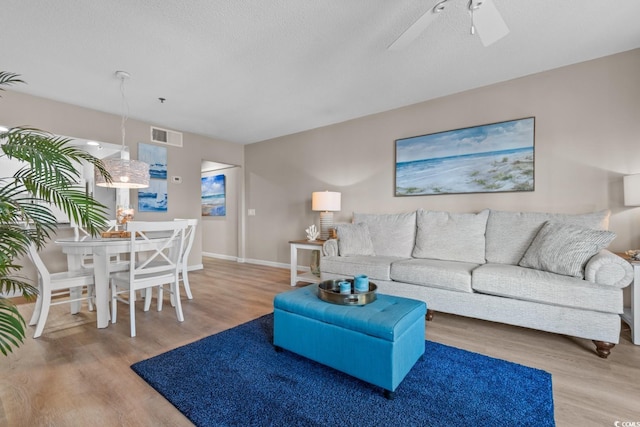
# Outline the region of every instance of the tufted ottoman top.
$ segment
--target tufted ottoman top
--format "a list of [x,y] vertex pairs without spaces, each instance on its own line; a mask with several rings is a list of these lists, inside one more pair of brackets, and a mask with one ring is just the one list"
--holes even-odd
[[352,306],[332,304],[321,300],[317,297],[317,285],[310,285],[303,288],[278,294],[274,299],[274,308],[296,314],[305,317],[393,342],[418,320],[423,321],[426,313],[426,304],[422,301],[412,299],[381,294],[377,294],[377,298],[374,302],[361,306]]

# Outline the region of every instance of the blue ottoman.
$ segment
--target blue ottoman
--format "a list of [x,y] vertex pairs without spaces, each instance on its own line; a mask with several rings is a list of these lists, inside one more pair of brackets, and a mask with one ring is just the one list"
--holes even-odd
[[283,348],[383,388],[387,398],[393,398],[393,393],[416,362],[425,352],[425,324],[426,304],[422,301],[380,294],[374,302],[361,306],[349,306],[333,304],[320,300],[317,296],[317,285],[310,286],[276,295],[274,299],[274,345],[276,349]]

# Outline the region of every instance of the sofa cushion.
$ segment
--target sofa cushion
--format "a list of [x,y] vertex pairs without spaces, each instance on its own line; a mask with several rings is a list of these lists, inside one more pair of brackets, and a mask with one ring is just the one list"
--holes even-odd
[[354,224],[340,224],[336,226],[338,237],[338,242],[339,254],[342,256],[371,256],[375,254],[372,242],[367,224],[363,223],[358,223]]
[[393,214],[367,214],[353,213],[353,223],[366,223],[368,227],[373,244],[375,255],[380,256],[411,257],[415,242],[416,228],[416,212]]
[[396,257],[372,256],[352,256],[348,257],[336,256],[321,257],[320,264],[320,269],[321,273],[328,273],[346,276],[354,276],[360,274],[366,275],[372,280],[391,280],[390,275],[391,265],[394,261],[405,260],[408,258]]
[[478,264],[485,263],[485,236],[486,226],[489,210],[484,210],[479,213],[456,213],[433,211],[425,211],[421,209],[417,213],[417,229],[416,242],[412,255],[416,258],[425,258],[474,263]]
[[426,259],[413,259],[394,262],[391,266],[391,280],[423,286],[440,288],[464,292],[472,292],[471,283],[471,272],[479,265],[474,263]]
[[525,253],[518,265],[522,266],[574,277],[584,279],[584,269],[588,260],[610,244],[616,235],[609,231],[591,229],[570,224],[551,222],[547,221],[542,227]]
[[607,230],[610,211],[606,210],[590,213],[573,215],[531,212],[514,212],[491,210],[487,221],[486,238],[486,262],[517,265],[540,229],[546,221],[568,223],[594,229]]
[[587,281],[568,276],[511,265],[489,263],[480,266],[473,271],[472,282],[472,287],[474,291],[492,295],[559,306],[569,307],[611,313],[621,313],[623,306],[622,292],[619,288],[597,285]]

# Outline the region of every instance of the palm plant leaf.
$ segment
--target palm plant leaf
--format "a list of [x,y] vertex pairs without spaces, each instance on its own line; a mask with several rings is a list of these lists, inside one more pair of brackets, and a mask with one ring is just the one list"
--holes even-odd
[[4,90],[3,86],[10,85],[18,83],[24,83],[20,78],[19,80],[19,75],[14,73],[4,71],[0,71],[0,91],[4,91]]
[[16,347],[23,342],[25,335],[25,329],[26,323],[18,311],[17,307],[9,301],[4,298],[0,298],[0,351],[5,355],[12,351],[12,347]]
[[[90,197],[80,183],[79,165],[83,162],[88,162],[109,182],[113,181],[101,161],[80,148],[71,145],[69,140],[39,130],[26,128],[15,128],[0,133],[0,156],[21,161],[25,165],[11,176],[0,176],[0,293],[21,293],[26,299],[37,295],[38,289],[15,275],[23,268],[15,260],[25,256],[31,243],[41,248],[50,238],[57,228],[56,218],[51,210],[51,205],[61,209],[69,218],[92,234],[97,234],[100,228],[106,224],[106,207]],[[0,352],[6,355],[22,343],[25,337],[26,325],[15,305],[8,299],[0,297]],[[0,92],[4,86],[23,83],[17,74],[0,71]]]
[[[87,195],[83,187],[77,184],[80,180],[78,166],[82,160],[91,163],[100,173],[108,175],[101,161],[80,148],[69,145],[70,139],[58,137],[38,130],[26,128],[13,128],[3,135],[7,142],[1,147],[8,158],[21,160],[29,164],[15,173],[13,177],[15,184],[14,191],[18,192],[23,189],[33,196],[34,200],[29,200],[30,203],[49,203],[58,207],[74,222],[81,225],[90,233],[96,235],[105,224],[106,207]],[[55,227],[55,217],[52,222],[41,216],[42,221],[47,225]],[[34,211],[32,213],[42,215],[42,211]],[[22,205],[21,214],[27,213]],[[35,219],[31,217],[25,219]]]
[[[38,295],[38,289],[31,284],[25,281],[16,278],[12,278],[2,277],[0,280],[0,286],[8,292],[11,293],[19,293],[25,298],[29,300]],[[17,271],[22,266],[15,266]]]

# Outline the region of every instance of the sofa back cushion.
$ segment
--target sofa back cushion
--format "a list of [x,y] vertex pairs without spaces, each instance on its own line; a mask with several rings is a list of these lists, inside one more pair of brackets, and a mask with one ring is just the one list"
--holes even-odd
[[373,245],[374,251],[376,256],[390,256],[410,258],[412,253],[415,242],[416,230],[416,212],[392,214],[369,214],[353,213],[353,223],[363,223],[367,224]]
[[416,258],[425,258],[452,261],[457,261],[481,264],[485,264],[485,233],[489,210],[484,210],[478,213],[455,213],[435,211],[425,211],[421,209],[417,213],[417,230],[416,243],[412,255]]
[[357,223],[353,224],[340,224],[335,227],[338,235],[338,247],[340,256],[374,256],[375,252],[367,224],[363,223]]
[[530,212],[515,212],[490,210],[487,223],[486,238],[486,262],[517,265],[544,224],[548,221],[571,224],[592,229],[603,230],[608,230],[610,210],[581,214],[565,214]]

